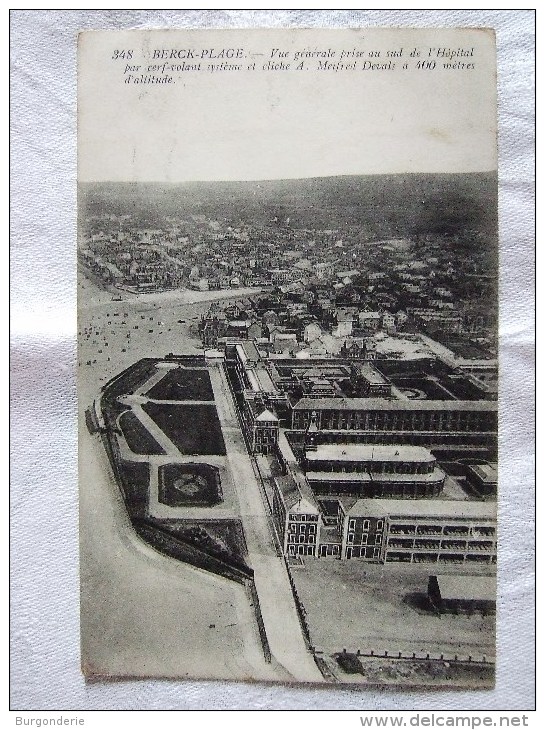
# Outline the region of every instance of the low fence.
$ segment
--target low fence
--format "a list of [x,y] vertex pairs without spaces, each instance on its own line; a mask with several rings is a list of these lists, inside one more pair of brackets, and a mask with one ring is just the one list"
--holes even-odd
[[335,677],[329,669],[327,664],[321,656],[324,652],[318,650],[312,643],[310,632],[306,617],[306,611],[302,602],[299,597],[295,584],[292,577],[287,559],[284,557],[285,564],[300,624],[305,643],[312,656],[315,663],[322,675],[326,681],[335,681]]
[[267,636],[261,611],[259,599],[254,580],[252,579],[246,581],[246,589],[249,595],[250,600],[253,607],[256,618],[260,639],[264,656],[267,663],[271,663],[271,652]]
[[[471,654],[443,652],[435,652],[392,650],[373,650],[349,649],[343,648],[342,654],[351,654],[357,657],[383,659],[421,661],[438,661],[462,664],[472,664],[492,666],[495,664],[495,657],[491,655],[486,655],[479,652]],[[326,653],[320,649],[316,649],[317,653],[320,654]]]
[[314,653],[314,647],[312,646],[309,628],[306,618],[306,611],[303,604],[298,595],[298,593],[290,571],[288,563],[284,556],[284,561],[296,607],[303,635],[308,648]]

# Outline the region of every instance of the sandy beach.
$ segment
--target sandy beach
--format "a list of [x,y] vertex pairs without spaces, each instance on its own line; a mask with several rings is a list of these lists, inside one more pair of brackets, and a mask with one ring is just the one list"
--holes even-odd
[[[202,353],[196,329],[200,317],[208,308],[210,299],[240,299],[241,292],[172,292],[128,297],[122,301],[112,301],[112,294],[100,289],[85,277],[79,284],[80,301],[88,305],[78,310],[78,378],[80,425],[80,480],[82,595],[82,642],[97,663],[87,670],[96,675],[120,675],[126,666],[132,666],[134,677],[155,675],[270,680],[283,676],[277,665],[265,663],[252,610],[244,589],[231,581],[207,573],[157,553],[138,537],[130,524],[123,501],[98,436],[91,436],[85,426],[83,414],[109,379],[143,357],[162,357],[169,353]],[[151,666],[149,654],[141,645],[142,640],[161,649]],[[119,649],[111,653],[112,641]]]

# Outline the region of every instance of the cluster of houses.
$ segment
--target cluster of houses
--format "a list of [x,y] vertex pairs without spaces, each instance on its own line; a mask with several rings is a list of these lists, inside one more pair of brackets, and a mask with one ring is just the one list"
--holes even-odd
[[313,307],[304,301],[289,301],[280,309],[259,309],[259,303],[244,300],[224,307],[214,302],[200,320],[199,331],[204,347],[211,348],[223,344],[229,339],[260,340],[270,354],[295,354],[302,351],[309,351],[313,356],[326,355],[338,355],[369,359],[373,357],[374,344],[370,338],[379,332],[395,334],[398,328],[404,326],[408,319],[407,314],[401,311],[395,314],[387,311],[372,311],[350,307],[337,307],[329,301],[325,303],[318,300]]
[[[273,340],[280,352],[291,342],[311,342],[329,334],[339,338],[380,331],[390,334],[408,329],[424,333],[441,341],[472,339],[475,346],[494,352],[496,319],[491,301],[490,282],[486,275],[468,274],[467,285],[483,292],[484,303],[462,287],[455,264],[443,253],[437,242],[428,242],[419,249],[420,257],[415,257],[413,242],[407,239],[361,240],[361,232],[299,228],[276,221],[261,225],[241,223],[235,226],[194,214],[186,220],[168,223],[157,229],[138,228],[127,221],[104,221],[89,234],[84,234],[79,256],[84,267],[107,284],[140,292],[190,287],[202,291],[257,287],[274,290],[281,300],[281,307],[259,313],[254,321],[239,327],[240,332],[251,327],[256,337],[258,323],[270,330],[260,335]],[[219,321],[210,325],[206,334],[207,345],[228,334],[220,312],[215,312]],[[337,343],[327,339],[315,345],[330,350]],[[284,328],[270,333],[271,328]]]

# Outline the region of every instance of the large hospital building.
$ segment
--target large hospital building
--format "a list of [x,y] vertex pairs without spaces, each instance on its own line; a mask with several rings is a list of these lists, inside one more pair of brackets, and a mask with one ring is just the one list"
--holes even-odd
[[[264,357],[255,342],[243,341],[226,346],[226,364],[236,391],[245,436],[253,453],[275,456],[282,475],[275,476],[272,503],[273,521],[285,555],[361,559],[374,562],[453,563],[493,563],[496,559],[496,506],[483,497],[493,493],[493,467],[484,465],[469,469],[468,481],[478,498],[453,498],[444,492],[446,475],[434,455],[436,446],[448,449],[494,448],[497,428],[497,403],[484,397],[463,398],[454,396],[454,385],[463,392],[463,374],[446,375],[444,386],[434,374],[417,376],[432,393],[445,391],[445,399],[430,398],[419,388],[402,388],[377,370],[380,364],[358,363],[332,358],[325,362],[297,363]],[[327,398],[314,391],[311,397],[305,395],[310,381],[331,393]],[[407,378],[414,387],[417,377]]]

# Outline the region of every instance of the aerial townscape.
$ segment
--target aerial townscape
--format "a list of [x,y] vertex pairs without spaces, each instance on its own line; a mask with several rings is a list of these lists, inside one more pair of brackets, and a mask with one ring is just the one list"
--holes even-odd
[[[109,501],[118,493],[132,535],[156,560],[183,566],[178,582],[192,585],[192,607],[162,620],[179,622],[178,649],[187,662],[163,673],[208,676],[190,657],[216,651],[218,677],[341,683],[471,686],[493,685],[495,658],[497,435],[497,281],[495,175],[478,173],[461,175],[398,175],[233,183],[156,184],[86,184],[80,189],[78,362],[83,423],[82,458],[101,462]],[[88,545],[113,539],[101,522],[100,491],[97,487],[86,506],[96,517]],[[84,645],[96,643],[105,618],[97,616],[96,626],[83,633]],[[204,572],[218,595],[200,600],[198,590]],[[82,598],[93,611],[106,604],[84,586]],[[123,562],[124,542],[110,562]]]

